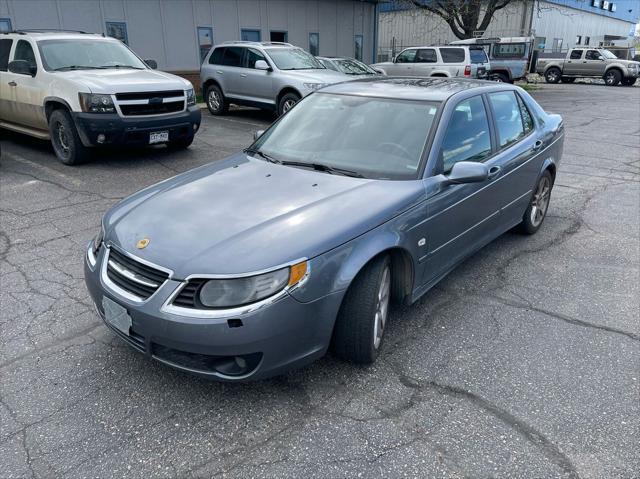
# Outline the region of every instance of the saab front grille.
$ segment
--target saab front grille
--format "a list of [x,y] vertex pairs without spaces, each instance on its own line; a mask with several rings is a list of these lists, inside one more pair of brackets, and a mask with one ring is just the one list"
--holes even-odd
[[190,308],[195,308],[199,307],[199,303],[198,294],[200,287],[207,281],[204,279],[195,279],[189,281],[186,286],[184,286],[177,296],[173,299],[173,305],[181,307]]
[[168,273],[164,272],[141,263],[111,248],[108,256],[107,271],[107,276],[112,282],[120,288],[142,299],[146,299],[156,292],[157,290],[169,277]]

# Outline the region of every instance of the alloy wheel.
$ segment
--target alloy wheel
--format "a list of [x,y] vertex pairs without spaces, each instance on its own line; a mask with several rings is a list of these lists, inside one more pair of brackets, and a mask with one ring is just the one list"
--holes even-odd
[[70,146],[69,143],[68,133],[66,129],[63,124],[58,122],[55,126],[55,130],[57,134],[57,142],[63,156],[66,157],[69,155]]
[[221,104],[221,99],[219,93],[215,90],[211,90],[209,93],[208,98],[208,102],[210,109],[216,111],[220,108]]
[[377,295],[376,307],[374,321],[374,333],[373,331],[374,348],[378,349],[381,343],[388,315],[390,295],[390,270],[388,266],[384,269]]
[[550,179],[546,176],[543,176],[538,185],[532,201],[531,216],[530,215],[531,222],[534,227],[538,227],[542,222],[546,214],[549,203],[551,187]]
[[283,113],[285,113],[291,109],[296,103],[296,101],[291,99],[289,99],[284,102],[282,110],[283,110]]

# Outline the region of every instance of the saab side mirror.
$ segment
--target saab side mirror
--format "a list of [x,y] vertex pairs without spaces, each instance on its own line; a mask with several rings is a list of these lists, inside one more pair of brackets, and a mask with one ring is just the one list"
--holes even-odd
[[8,71],[16,74],[27,75],[34,77],[37,71],[37,67],[34,63],[23,60],[13,60],[8,65]]
[[150,69],[156,70],[158,67],[157,63],[155,60],[151,59],[145,59],[144,61]]
[[451,184],[458,184],[480,182],[487,180],[489,173],[489,169],[487,165],[482,163],[467,161],[461,161],[454,164],[450,172],[446,177],[448,182]]
[[254,65],[255,69],[269,71],[271,70],[271,68],[268,63],[264,60],[257,60]]
[[255,132],[254,130],[253,137],[254,141],[258,139],[264,132],[264,130],[256,130]]

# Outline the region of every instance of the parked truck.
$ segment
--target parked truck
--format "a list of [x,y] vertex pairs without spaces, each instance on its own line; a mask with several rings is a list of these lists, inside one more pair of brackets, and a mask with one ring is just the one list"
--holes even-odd
[[567,53],[565,58],[539,58],[536,65],[536,71],[545,77],[546,83],[572,83],[578,78],[602,78],[607,86],[615,86],[621,83],[626,86],[634,85],[640,73],[640,63],[635,61],[621,59],[605,48],[582,47],[570,49]]
[[451,42],[452,45],[475,45],[483,47],[489,58],[491,67],[490,78],[496,81],[512,83],[517,80],[524,79],[529,71],[529,66],[533,50],[533,45],[534,37],[494,37],[490,38],[475,38],[463,40],[459,40]]

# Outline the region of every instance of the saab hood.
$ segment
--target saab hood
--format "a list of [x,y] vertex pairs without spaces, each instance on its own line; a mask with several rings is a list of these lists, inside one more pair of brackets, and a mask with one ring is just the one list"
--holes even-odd
[[[233,274],[259,271],[303,258],[312,258],[350,240],[383,223],[422,200],[424,191],[421,181],[390,181],[359,179],[270,163],[238,153],[226,160],[201,167],[148,188],[130,197],[111,209],[104,218],[107,241],[146,260],[173,270],[175,278],[182,279],[191,274]],[[143,250],[136,249],[136,242],[147,237],[151,243]]]

